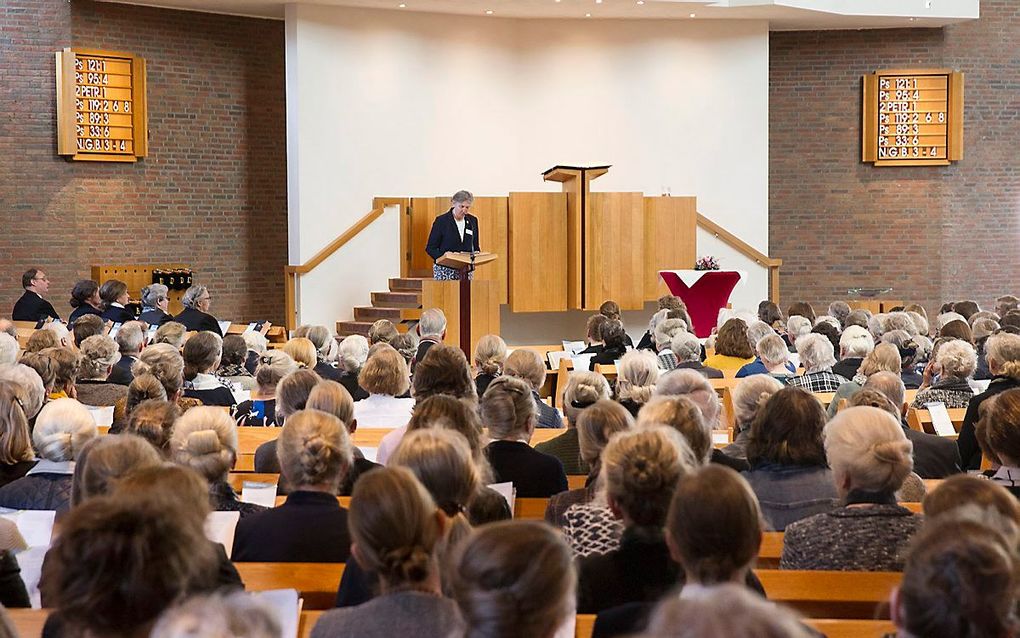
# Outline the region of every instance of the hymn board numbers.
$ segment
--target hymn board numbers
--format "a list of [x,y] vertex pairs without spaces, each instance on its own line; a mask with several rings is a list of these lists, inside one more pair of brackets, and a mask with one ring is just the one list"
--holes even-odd
[[69,48],[56,53],[57,79],[58,153],[75,160],[110,161],[133,161],[147,154],[147,132],[145,94],[145,60],[131,54]]
[[946,165],[963,157],[963,74],[949,70],[887,70],[864,76],[863,104],[862,155],[864,162],[872,162],[877,166],[903,166]]

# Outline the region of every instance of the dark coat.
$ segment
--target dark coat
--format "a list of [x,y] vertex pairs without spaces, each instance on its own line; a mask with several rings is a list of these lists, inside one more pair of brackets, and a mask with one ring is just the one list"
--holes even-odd
[[237,562],[322,562],[327,563],[346,562],[350,554],[350,539],[347,522],[347,510],[340,507],[336,497],[326,493],[299,491],[291,494],[281,506],[250,515],[239,521],[235,531],[232,559]]
[[102,316],[103,312],[86,303],[84,303],[73,310],[68,319],[68,325],[73,325],[76,320],[85,315],[90,315]]
[[959,449],[954,440],[904,427],[905,436],[913,443],[913,471],[923,479],[942,479],[962,471]]
[[724,376],[723,372],[716,368],[705,366],[700,362],[679,362],[675,369],[690,369],[698,371],[707,378],[723,378]]
[[513,482],[518,498],[546,498],[568,489],[566,475],[559,459],[539,452],[526,443],[513,441],[494,441],[486,447],[486,454],[493,471],[494,483]]
[[619,549],[606,554],[589,556],[581,559],[578,564],[577,614],[593,614],[628,603],[639,602],[651,602],[657,600],[683,580],[683,573],[679,566],[671,560],[662,530],[657,528],[630,527],[624,530]]
[[70,504],[72,475],[68,474],[48,473],[41,472],[15,480],[0,488],[0,507],[18,510],[54,510],[59,513],[67,510]]
[[856,375],[863,360],[863,358],[855,358],[842,359],[831,367],[832,373],[850,380]]
[[237,404],[236,400],[230,389],[224,386],[214,388],[197,390],[195,389],[184,389],[184,396],[201,400],[203,405],[210,406],[232,407]]
[[992,378],[986,391],[976,395],[971,399],[958,435],[957,443],[964,470],[975,470],[980,468],[982,454],[976,438],[976,426],[979,416],[980,405],[987,399],[1004,391],[1020,387],[1020,381],[1011,377],[997,376]]
[[13,321],[28,321],[37,322],[48,317],[55,319],[60,318],[51,304],[36,293],[26,290],[14,305],[11,317]]
[[466,222],[464,237],[462,241],[451,207],[445,214],[437,216],[432,225],[426,247],[426,253],[435,261],[448,252],[480,252],[478,218],[468,213],[465,217]]
[[120,360],[115,364],[107,381],[110,383],[127,386],[133,381],[134,377],[131,369],[137,358],[132,356],[122,356]]
[[184,325],[187,331],[210,331],[222,336],[222,333],[218,321],[211,315],[194,308],[186,308],[172,320]]
[[354,401],[359,401],[368,398],[369,393],[360,386],[358,382],[358,375],[352,374],[345,371],[339,377],[338,382],[346,388],[351,395]]
[[413,372],[418,362],[422,361],[431,347],[437,343],[429,339],[422,339],[419,343],[416,353],[412,359],[410,365],[411,372]]
[[110,306],[103,312],[101,316],[104,321],[109,321],[122,324],[134,320],[135,318],[133,314],[125,308]]
[[150,326],[160,326],[169,321],[174,320],[173,316],[164,312],[159,308],[155,308],[141,313],[138,318],[141,321],[143,321]]

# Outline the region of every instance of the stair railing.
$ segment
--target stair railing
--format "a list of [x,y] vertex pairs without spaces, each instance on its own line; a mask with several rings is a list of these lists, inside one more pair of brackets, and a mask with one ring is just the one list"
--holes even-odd
[[699,212],[697,216],[697,225],[712,234],[713,236],[761,266],[767,268],[769,277],[769,299],[779,305],[779,269],[783,262],[777,258],[771,258],[759,251]]

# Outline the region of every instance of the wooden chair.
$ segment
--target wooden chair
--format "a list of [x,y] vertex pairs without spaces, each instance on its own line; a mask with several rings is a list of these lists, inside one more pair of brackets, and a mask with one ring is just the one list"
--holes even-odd
[[568,488],[572,490],[584,488],[588,477],[585,475],[567,475],[568,484]]
[[762,584],[769,600],[790,606],[803,615],[812,618],[849,618],[860,619],[876,617],[876,611],[883,617],[888,617],[887,603],[891,590],[902,581],[902,572],[855,572],[779,570],[759,569],[754,571]]
[[554,406],[562,412],[564,407],[563,400],[563,394],[569,380],[569,375],[573,368],[573,362],[568,359],[562,359],[557,371],[555,384],[556,388],[554,395]]
[[[907,422],[909,427],[915,430],[934,434],[936,433],[933,425],[930,411],[927,409],[910,408],[907,413]],[[957,433],[960,431],[966,414],[967,408],[952,408],[947,410]]]
[[616,366],[607,364],[606,365],[600,364],[595,364],[594,371],[602,375],[612,384],[615,380],[618,374]]
[[327,610],[333,608],[338,587],[345,565],[344,563],[254,563],[236,562],[235,565],[245,585],[246,591],[261,591],[277,589],[296,589],[304,600],[304,609],[315,610]]

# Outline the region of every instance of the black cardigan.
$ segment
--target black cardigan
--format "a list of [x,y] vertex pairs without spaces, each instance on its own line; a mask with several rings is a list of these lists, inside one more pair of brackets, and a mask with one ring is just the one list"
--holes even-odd
[[478,221],[476,217],[467,213],[465,217],[466,222],[464,236],[462,241],[451,209],[444,214],[439,216],[434,220],[427,243],[426,252],[435,261],[441,257],[447,252],[479,252],[479,238]]

